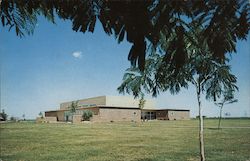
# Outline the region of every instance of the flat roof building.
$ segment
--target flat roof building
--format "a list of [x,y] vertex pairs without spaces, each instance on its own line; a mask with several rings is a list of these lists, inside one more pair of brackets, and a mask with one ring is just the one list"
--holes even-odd
[[96,97],[78,100],[76,101],[78,102],[76,111],[74,113],[70,112],[70,106],[73,101],[61,103],[59,110],[47,111],[45,113],[45,117],[56,117],[56,121],[69,121],[78,122],[82,121],[82,117],[83,113],[87,110],[92,112],[92,117],[89,121],[96,122],[102,122],[125,121],[140,121],[141,119],[152,120],[158,119],[159,120],[186,120],[190,118],[190,111],[181,109],[162,109],[156,108],[155,102],[151,99],[146,99],[145,104],[143,109],[139,109],[139,99],[134,99],[133,97],[121,96],[100,96]]
[[[94,97],[85,99],[77,100],[78,101],[78,105],[79,107],[98,106],[103,106],[115,107],[138,108],[139,100],[140,99],[134,99],[133,97],[121,96],[97,96],[99,97]],[[145,102],[144,108],[147,109],[154,109],[156,106],[155,101],[151,99],[147,99]],[[67,108],[71,105],[72,101],[68,101],[70,102],[65,102],[60,104],[60,109],[69,109]]]

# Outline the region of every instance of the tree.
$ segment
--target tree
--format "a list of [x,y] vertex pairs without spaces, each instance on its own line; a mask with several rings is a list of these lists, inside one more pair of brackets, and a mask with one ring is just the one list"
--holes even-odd
[[[230,69],[228,65],[222,65],[212,61],[211,57],[201,57],[193,55],[194,56],[190,57],[192,63],[187,64],[187,66],[181,71],[179,71],[176,77],[174,77],[178,79],[173,79],[169,73],[169,70],[165,70],[164,69],[165,73],[155,73],[155,79],[161,79],[161,86],[153,84],[150,88],[152,93],[157,88],[159,93],[159,90],[163,92],[169,90],[172,94],[176,94],[180,91],[181,87],[188,88],[188,83],[192,83],[195,86],[199,111],[199,120],[200,126],[199,124],[200,129],[199,136],[200,144],[201,160],[204,161],[205,159],[204,141],[203,134],[203,119],[201,99],[202,94],[205,93],[207,99],[213,99],[214,101],[221,96],[222,91],[228,89],[237,90],[236,81],[236,77],[230,73]],[[136,81],[130,78],[123,80],[122,88],[119,87],[120,92],[124,91],[128,91],[136,89],[131,83]],[[126,85],[123,83],[126,82]],[[136,77],[133,78],[136,79]]]
[[[124,77],[122,85],[118,89],[121,93],[125,92],[129,93],[132,91],[133,95],[136,96],[142,91],[141,87],[155,96],[160,92],[164,92],[169,90],[172,94],[177,94],[181,88],[188,88],[189,83],[193,84],[196,89],[197,100],[198,104],[199,112],[199,126],[200,156],[202,161],[206,160],[205,159],[204,141],[203,134],[203,119],[201,99],[202,94],[205,93],[207,100],[211,99],[215,101],[220,98],[223,91],[227,91],[229,90],[233,91],[237,90],[236,82],[237,78],[230,73],[230,66],[224,63],[220,63],[214,59],[213,55],[209,49],[208,45],[205,41],[206,38],[198,36],[199,32],[203,32],[200,27],[193,23],[193,30],[189,32],[185,33],[183,37],[184,43],[182,44],[188,54],[185,60],[185,64],[181,67],[177,67],[178,65],[173,58],[179,51],[176,49],[172,49],[176,51],[171,53],[166,56],[164,55],[162,56],[155,54],[152,55],[158,63],[157,64],[154,60],[153,63],[158,65],[151,66],[151,68],[147,68],[147,64],[149,66],[146,62],[146,69],[150,69],[148,73],[144,72],[143,75],[138,73],[141,77],[138,82],[138,77],[132,77],[133,75],[129,77]],[[169,39],[175,38],[177,34],[172,32],[172,36],[167,39],[164,37],[162,38],[161,43],[162,48],[168,49],[171,45],[171,41]],[[147,82],[153,82],[148,85],[150,86],[145,86],[146,80],[150,79]],[[168,63],[163,59],[169,59]],[[126,75],[130,72],[128,71],[124,74]],[[145,61],[150,63],[151,61]],[[148,78],[147,79],[142,79],[141,78]]]
[[38,115],[39,115],[40,118],[43,118],[44,117],[42,112],[40,111]]
[[2,109],[2,113],[1,111],[0,116],[1,116],[3,121],[6,121],[8,116],[7,114],[6,114],[4,109]]
[[[205,66],[205,70],[207,70],[205,73],[197,73],[197,76],[192,78],[192,83],[195,86],[199,110],[200,130],[200,134],[199,136],[200,138],[201,160],[205,160],[205,156],[203,132],[203,117],[202,110],[201,97],[202,93],[206,92],[206,98],[209,99],[214,99],[214,102],[220,96],[224,88],[225,90],[230,89],[234,90],[237,89],[236,82],[236,78],[234,75],[230,74],[230,70],[229,66],[225,65],[221,65],[213,62],[211,61],[207,61],[208,64]],[[200,62],[196,61],[194,62],[198,63]],[[203,71],[204,72],[204,68]]]
[[238,101],[239,100],[235,99],[234,98],[233,92],[235,91],[229,90],[228,91],[224,91],[223,93],[223,97],[220,101],[216,102],[215,101],[215,105],[217,105],[220,109],[219,120],[218,125],[218,129],[220,129],[222,114],[222,112],[224,105],[229,104],[230,104],[234,103]]
[[[212,1],[214,0],[204,1],[194,1],[190,0],[176,1],[151,0],[139,1],[118,1],[96,0],[80,1],[82,0],[67,1],[63,0],[51,1],[38,0],[34,1],[28,1],[22,0],[16,1],[2,0],[0,15],[3,27],[14,28],[18,36],[22,37],[25,33],[32,34],[35,27],[38,14],[46,17],[50,22],[54,23],[54,18],[57,14],[59,18],[72,21],[72,29],[77,32],[94,32],[96,21],[99,20],[103,27],[104,32],[108,35],[114,35],[119,43],[125,39],[132,44],[128,57],[133,65],[139,67],[140,70],[144,70],[146,53],[147,46],[152,45],[156,48],[160,48],[161,33],[164,32],[167,39],[175,31],[176,37],[170,41],[171,45],[165,52],[164,55],[177,51],[174,57],[172,58],[174,62],[178,64],[178,68],[182,67],[185,63],[185,58],[188,54],[183,46],[184,41],[183,36],[186,32],[192,30],[191,24],[198,23],[202,28],[201,36],[205,37],[207,43],[212,55],[216,58],[223,62],[225,59],[225,54],[236,51],[235,46],[238,39],[246,39],[249,29],[249,2],[244,0]],[[163,60],[168,62],[168,59]]]
[[[200,64],[194,63],[191,61],[202,61],[204,57],[208,58],[215,67],[217,73],[220,67],[225,69],[230,68],[225,66],[226,60],[226,53],[236,52],[236,44],[239,39],[246,39],[249,31],[249,2],[244,0],[212,1],[194,1],[190,0],[176,1],[163,1],[159,0],[143,1],[110,1],[98,0],[82,1],[78,0],[74,1],[66,1],[62,0],[54,1],[45,1],[41,0],[33,1],[14,1],[2,0],[0,15],[2,22],[2,26],[16,29],[16,33],[21,36],[21,30],[27,28],[32,30],[35,26],[26,24],[33,24],[32,16],[43,15],[53,22],[54,14],[57,14],[62,19],[67,19],[72,21],[72,30],[85,33],[87,31],[94,32],[95,25],[98,18],[101,23],[104,31],[107,35],[115,35],[118,43],[124,40],[126,34],[126,40],[132,44],[128,57],[134,67],[138,67],[139,76],[134,77],[139,79],[144,77],[146,64],[147,47],[152,46],[153,49],[161,52],[160,65],[152,69],[153,76],[149,76],[153,83],[142,81],[142,85],[135,85],[141,83],[135,80],[131,75],[127,77],[132,79],[134,85],[130,92],[136,95],[136,90],[140,91],[142,87],[150,85],[149,92],[156,96],[160,91],[170,90],[171,93],[178,93],[181,87],[187,88],[189,82],[193,83],[197,89],[197,100],[204,90],[208,98],[217,97],[221,95],[220,87],[215,84],[214,79],[204,79],[203,76],[206,76],[208,70]],[[191,59],[190,56],[192,52],[191,47],[194,49],[195,56],[200,59]],[[201,41],[194,40],[190,32],[193,32],[195,38],[201,38]],[[207,88],[212,83],[216,88]],[[194,25],[199,27],[199,30],[194,29]],[[202,104],[198,101],[199,107]],[[197,79],[192,79],[194,75]],[[220,77],[216,78],[220,81]],[[186,69],[192,69],[191,71]]]
[[24,122],[25,120],[25,114],[22,115]]
[[78,108],[78,101],[72,101],[70,106],[67,108],[69,108],[71,113],[74,114],[75,113],[77,108]]
[[[138,105],[140,110],[142,111],[145,105],[146,101],[144,98],[144,94],[142,94],[140,100],[139,99],[139,104]],[[143,111],[142,114],[143,122],[145,122],[145,114]]]
[[144,94],[143,94],[140,99],[139,102],[139,104],[138,105],[140,109],[143,109],[145,105],[146,101],[144,98]]

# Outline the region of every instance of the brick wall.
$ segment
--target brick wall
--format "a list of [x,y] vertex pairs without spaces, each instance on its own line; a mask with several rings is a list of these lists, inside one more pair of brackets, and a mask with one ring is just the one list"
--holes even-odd
[[82,115],[73,115],[73,121],[72,119],[73,123],[81,123],[82,119]]
[[124,109],[106,108],[100,108],[99,112],[99,116],[93,117],[92,120],[94,122],[110,122],[115,121],[113,122],[120,121],[134,121],[138,122],[141,121],[141,111],[138,109]]
[[64,121],[64,111],[47,111],[49,112],[45,112],[45,117],[56,117],[57,119],[57,121]]
[[45,122],[50,123],[56,123],[57,121],[57,117],[45,117]]
[[64,111],[57,111],[57,117],[58,121],[64,121]]
[[168,119],[171,120],[189,120],[190,118],[190,116],[189,111],[173,111],[169,110],[168,113]]

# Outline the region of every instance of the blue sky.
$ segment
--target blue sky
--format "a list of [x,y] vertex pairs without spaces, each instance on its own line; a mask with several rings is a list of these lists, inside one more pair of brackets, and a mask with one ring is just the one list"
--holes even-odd
[[[74,32],[71,28],[71,22],[67,21],[57,20],[56,25],[48,22],[41,17],[33,35],[20,38],[15,35],[14,31],[9,31],[1,26],[0,34],[1,78],[1,107],[11,116],[21,117],[23,113],[28,118],[35,118],[40,111],[51,110],[59,108],[59,103],[74,100],[103,95],[119,95],[116,89],[121,83],[124,72],[130,65],[126,58],[132,45],[124,41],[119,45],[113,36],[107,36],[102,30],[100,24],[97,25],[94,33],[86,33]],[[224,112],[230,112],[231,116],[250,116],[250,57],[249,36],[247,41],[237,43],[237,54],[232,54],[232,59],[231,63],[233,72],[238,78],[238,85],[240,89],[236,96],[240,102],[226,106],[225,105]],[[191,110],[191,116],[196,116],[198,113],[195,91],[191,85],[188,90],[183,90],[177,95],[171,95],[167,92],[160,95],[155,99],[158,107],[165,108],[186,108]],[[203,100],[204,114],[208,116],[218,116],[218,108],[213,103]]]

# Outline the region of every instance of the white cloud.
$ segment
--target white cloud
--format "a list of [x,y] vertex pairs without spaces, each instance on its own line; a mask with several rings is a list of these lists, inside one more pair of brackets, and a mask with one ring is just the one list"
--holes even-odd
[[72,53],[72,56],[79,59],[82,57],[82,52],[80,51],[76,51]]

